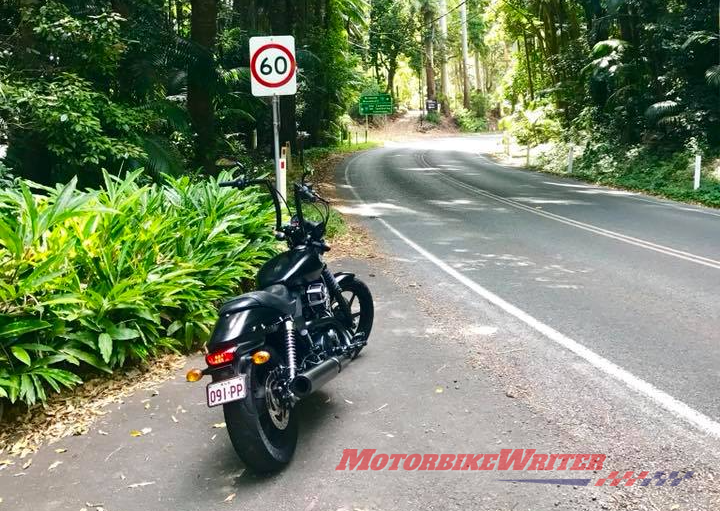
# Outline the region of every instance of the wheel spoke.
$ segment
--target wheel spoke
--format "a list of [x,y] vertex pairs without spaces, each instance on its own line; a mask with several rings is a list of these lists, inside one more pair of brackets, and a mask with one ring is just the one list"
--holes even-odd
[[361,314],[361,312],[358,312],[351,315],[352,320],[353,319],[354,319],[360,316]]
[[354,301],[356,297],[356,295],[357,294],[353,293],[350,300],[348,302],[348,307],[351,308]]

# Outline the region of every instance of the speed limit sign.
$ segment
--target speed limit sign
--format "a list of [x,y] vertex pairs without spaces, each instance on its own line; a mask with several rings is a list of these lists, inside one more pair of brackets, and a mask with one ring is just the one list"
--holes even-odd
[[295,94],[297,89],[296,80],[296,73],[297,67],[295,57],[295,49],[294,36],[271,36],[269,37],[253,37],[249,40],[251,80],[251,88],[253,96],[270,96],[291,95]]

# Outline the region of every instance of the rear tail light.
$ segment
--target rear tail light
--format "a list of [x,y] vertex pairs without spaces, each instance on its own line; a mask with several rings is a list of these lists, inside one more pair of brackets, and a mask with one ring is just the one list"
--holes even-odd
[[208,366],[217,366],[230,363],[234,360],[235,354],[236,349],[237,351],[237,345],[232,347],[210,353],[206,355],[205,359]]

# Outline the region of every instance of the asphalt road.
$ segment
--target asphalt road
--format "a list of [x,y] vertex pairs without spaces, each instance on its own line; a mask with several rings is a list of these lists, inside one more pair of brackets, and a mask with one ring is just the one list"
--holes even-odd
[[[343,176],[354,188],[350,198],[364,202],[365,214],[377,215],[430,254],[538,320],[712,419],[720,423],[720,281],[720,211],[682,205],[497,165],[474,150],[479,144],[471,137],[460,142],[456,138],[447,142],[455,150],[443,150],[443,142],[375,151],[354,159]],[[398,236],[379,224],[373,230],[390,241],[397,253],[419,255],[406,244],[397,244]],[[437,275],[441,280],[454,279],[447,275]]]
[[[332,263],[332,269],[354,271],[369,284],[376,301],[376,322],[368,349],[341,376],[300,405],[301,437],[295,459],[285,471],[268,479],[251,476],[233,452],[218,409],[209,410],[204,403],[204,384],[189,384],[179,375],[155,389],[140,392],[115,406],[84,435],[63,439],[26,459],[0,469],[0,510],[174,511],[243,509],[356,511],[479,510],[485,511],[596,510],[720,510],[720,440],[714,431],[720,418],[718,375],[720,241],[712,229],[720,222],[717,212],[614,191],[496,165],[480,154],[484,138],[456,138],[385,148],[353,156],[337,169],[344,210],[369,228],[383,255],[370,261],[344,260]],[[502,448],[536,449],[538,453],[604,453],[608,458],[598,473],[543,472],[477,472],[335,471],[345,448],[370,448],[386,453],[498,453]],[[594,487],[594,482],[614,471],[661,471],[694,471],[694,478],[675,487]],[[582,477],[594,479],[590,487],[511,483],[500,479]],[[145,428],[147,433],[135,438],[129,432]]]

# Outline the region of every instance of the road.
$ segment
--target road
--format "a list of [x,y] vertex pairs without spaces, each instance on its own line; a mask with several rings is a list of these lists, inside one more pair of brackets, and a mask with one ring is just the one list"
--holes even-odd
[[[466,139],[466,151],[442,150],[443,141],[435,141],[431,150],[414,147],[373,152],[353,160],[342,177],[353,186],[353,199],[362,200],[364,207],[388,223],[396,232],[378,225],[375,230],[389,241],[396,253],[418,256],[418,252],[402,241],[398,233],[417,244],[441,262],[552,328],[716,421],[720,421],[720,387],[707,384],[720,375],[720,211],[691,207],[502,166],[473,151],[473,139]],[[442,274],[435,278],[454,280],[452,275]],[[458,139],[450,139],[451,148],[458,146]]]
[[[369,347],[347,371],[301,405],[301,438],[294,461],[284,472],[269,478],[253,477],[236,458],[222,426],[222,412],[204,405],[204,385],[184,383],[181,373],[154,389],[140,392],[111,408],[87,433],[42,448],[25,470],[21,461],[0,471],[0,509],[44,511],[79,510],[131,511],[256,509],[320,511],[467,510],[508,511],[629,509],[634,510],[720,510],[720,456],[718,374],[720,242],[714,232],[720,224],[719,212],[596,187],[568,180],[499,166],[478,153],[492,138],[467,137],[399,145],[355,155],[338,168],[337,178],[344,211],[365,225],[377,242],[377,259],[334,261],[333,269],[354,271],[369,283],[376,300],[376,323]],[[608,456],[603,470],[584,476],[598,479],[614,471],[695,471],[695,477],[675,487],[590,487],[511,483],[500,479],[580,477],[574,472],[475,472],[335,471],[345,448],[372,448],[384,453],[499,453],[501,448],[536,449],[538,453],[603,453]],[[135,438],[129,432],[145,428],[147,433]]]

